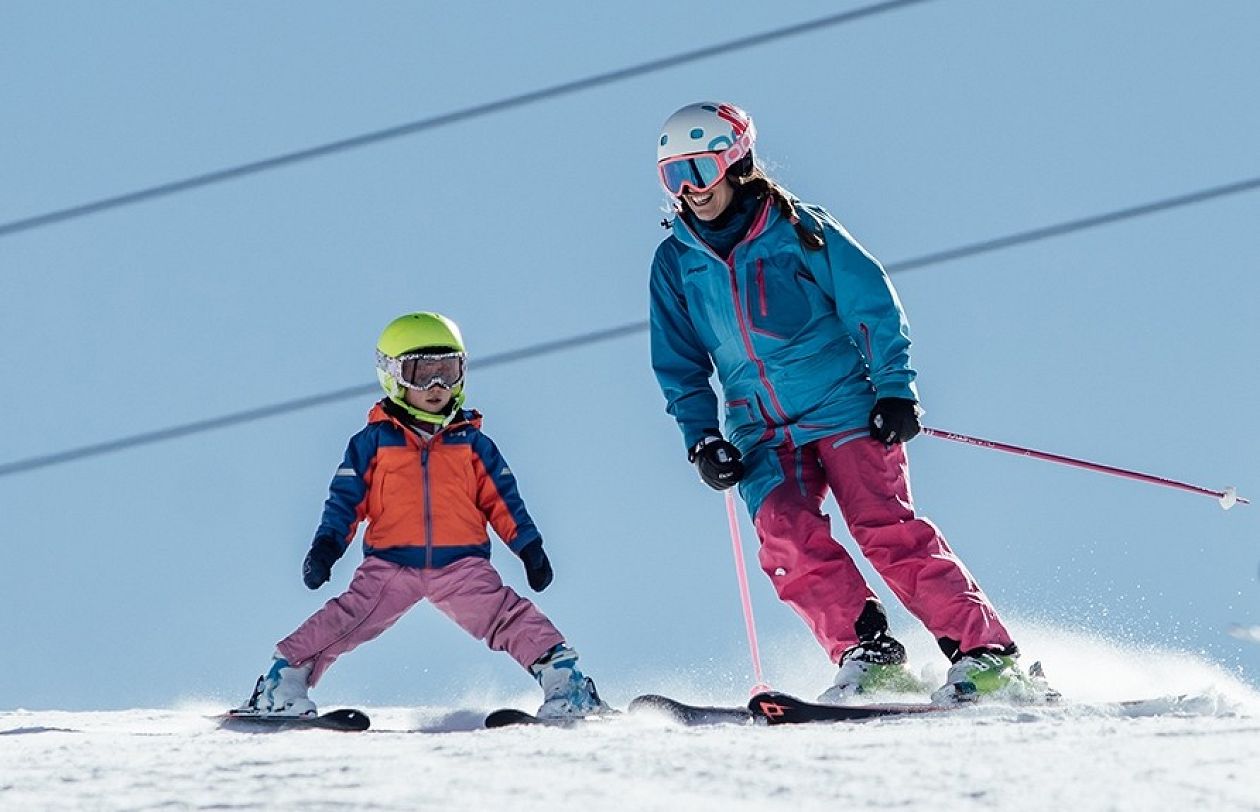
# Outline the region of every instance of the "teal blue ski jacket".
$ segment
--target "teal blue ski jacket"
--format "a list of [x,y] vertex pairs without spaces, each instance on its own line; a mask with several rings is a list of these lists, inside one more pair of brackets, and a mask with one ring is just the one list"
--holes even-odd
[[651,363],[667,403],[666,409],[678,422],[686,448],[719,428],[718,397],[709,381],[715,369],[724,395],[725,434],[744,454],[747,473],[739,488],[752,516],[782,476],[774,448],[800,446],[825,438],[836,444],[867,435],[869,413],[877,397],[918,399],[909,355],[910,341],[906,316],[882,266],[821,206],[796,204],[803,226],[824,238],[824,248],[810,251],[801,244],[793,224],[767,199],[744,237],[725,258],[717,255],[679,215],[672,222],[672,233],[655,251],[650,280]]

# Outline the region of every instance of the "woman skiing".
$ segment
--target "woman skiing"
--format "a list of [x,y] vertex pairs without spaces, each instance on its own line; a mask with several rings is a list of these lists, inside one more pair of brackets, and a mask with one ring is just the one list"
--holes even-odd
[[[858,547],[909,611],[925,624],[951,662],[946,684],[932,695],[937,702],[998,693],[1017,699],[1031,699],[1035,686],[1016,664],[1017,647],[984,593],[932,523],[915,513],[903,444],[921,431],[907,321],[883,267],[822,207],[801,203],[766,175],[753,156],[756,131],[750,115],[729,103],[703,102],[682,107],[665,121],[658,143],[658,178],[675,203],[670,235],[656,249],[650,279],[651,360],[670,412],[681,429],[688,455],[704,482],[719,491],[738,484],[761,542],[759,561],[781,598],[801,616],[840,669],[820,700],[834,702],[859,693],[921,689],[905,667],[905,648],[889,633],[885,610],[843,547],[833,539],[821,505],[830,488]],[[719,429],[718,398],[708,380],[716,367],[724,399],[726,437]]]
[[365,555],[346,592],[331,600],[279,643],[271,664],[241,711],[265,715],[315,715],[316,707],[306,694],[338,656],[379,635],[425,597],[468,632],[495,650],[505,650],[538,680],[545,694],[539,717],[583,716],[609,710],[597,695],[593,682],[576,668],[577,654],[535,605],[504,585],[491,563],[487,523],[524,563],[530,587],[539,593],[552,582],[553,572],[540,536],[518,492],[516,480],[494,443],[480,430],[481,414],[463,409],[466,356],[464,342],[455,323],[437,313],[421,312],[402,316],[387,325],[377,345],[377,375],[387,396],[372,408],[365,428],[353,436],[332,481],[321,522],[302,569],[305,586],[316,590],[329,579],[331,567],[345,552],[362,520],[368,521],[363,543]]

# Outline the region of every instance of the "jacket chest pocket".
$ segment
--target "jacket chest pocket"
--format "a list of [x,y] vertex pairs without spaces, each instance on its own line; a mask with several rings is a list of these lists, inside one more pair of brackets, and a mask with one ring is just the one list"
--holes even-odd
[[730,305],[723,306],[723,301],[729,302],[729,294],[723,293],[717,271],[709,267],[696,267],[684,276],[684,294],[691,322],[706,350],[713,353],[723,341],[738,335],[733,328]]
[[374,516],[388,509],[392,513],[405,513],[422,509],[424,504],[423,493],[423,472],[419,453],[409,453],[399,450],[397,454],[379,455],[369,496],[369,509]]
[[790,338],[809,322],[812,307],[805,286],[812,284],[804,267],[791,256],[784,257],[758,258],[749,265],[746,289],[744,297],[753,330],[773,337]]

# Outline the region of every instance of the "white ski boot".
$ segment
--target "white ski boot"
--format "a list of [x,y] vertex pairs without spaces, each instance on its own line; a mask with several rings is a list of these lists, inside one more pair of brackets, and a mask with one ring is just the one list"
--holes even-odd
[[248,701],[241,709],[268,716],[317,716],[317,708],[307,695],[311,665],[294,667],[277,652],[267,673],[259,678],[253,693]]
[[576,667],[578,656],[576,651],[560,643],[551,649],[532,665],[529,670],[539,682],[544,694],[544,700],[536,714],[539,718],[548,719],[576,718],[613,712],[611,708],[599,698],[593,680],[583,675]]
[[924,693],[929,688],[912,675],[905,666],[906,656],[905,650],[901,643],[882,631],[869,640],[861,642],[845,651],[840,661],[839,669],[832,685],[819,696],[818,701],[824,704],[841,704],[848,699],[858,695],[878,692],[901,693]]

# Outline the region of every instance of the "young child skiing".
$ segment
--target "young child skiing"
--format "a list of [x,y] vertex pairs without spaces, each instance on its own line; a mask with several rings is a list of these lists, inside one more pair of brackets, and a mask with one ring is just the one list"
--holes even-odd
[[313,591],[329,580],[331,567],[345,553],[361,521],[369,522],[363,540],[364,556],[347,591],[327,603],[278,644],[271,664],[243,709],[262,715],[313,716],[317,709],[306,693],[339,656],[380,634],[425,597],[469,633],[497,651],[506,651],[539,681],[545,697],[537,715],[549,718],[583,716],[607,711],[594,686],[577,668],[577,654],[535,605],[504,585],[489,561],[488,523],[524,564],[530,588],[539,593],[552,582],[553,572],[540,536],[518,492],[516,480],[495,444],[480,430],[481,414],[463,409],[466,350],[457,324],[437,313],[423,312],[401,316],[386,327],[377,345],[377,374],[386,395],[370,412],[367,427],[355,434],[333,479],[320,524],[303,566],[303,583]]
[[[903,445],[921,430],[906,318],[884,269],[821,207],[801,203],[767,176],[754,158],[755,127],[747,112],[727,103],[705,102],[684,106],[665,121],[658,145],[658,176],[676,206],[671,233],[655,252],[650,281],[651,360],[670,413],[679,424],[689,456],[704,482],[719,491],[738,484],[761,542],[759,561],[781,598],[802,617],[839,668],[832,685],[819,698],[826,703],[877,690],[917,690],[919,682],[907,672],[904,646],[890,635],[884,608],[842,546],[833,539],[821,505],[829,487],[859,548],[905,606],[927,626],[951,662],[946,684],[932,695],[938,703],[997,693],[1016,699],[1033,699],[1039,688],[1016,664],[1017,647],[985,595],[934,525],[914,512]],[[709,381],[715,367],[724,394],[726,438],[718,428],[718,399]]]

